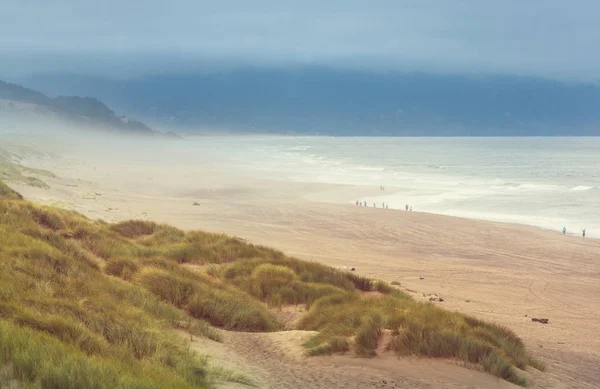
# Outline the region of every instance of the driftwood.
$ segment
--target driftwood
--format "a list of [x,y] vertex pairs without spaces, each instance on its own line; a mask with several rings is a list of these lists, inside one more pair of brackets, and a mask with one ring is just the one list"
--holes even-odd
[[547,324],[549,320],[550,319],[544,318],[532,318],[531,320],[534,322],[538,322],[540,323]]

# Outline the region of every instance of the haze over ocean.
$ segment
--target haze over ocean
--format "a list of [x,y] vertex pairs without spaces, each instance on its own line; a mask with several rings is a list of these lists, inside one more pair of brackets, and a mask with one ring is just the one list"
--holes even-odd
[[600,237],[600,165],[596,162],[600,151],[600,138],[393,138],[381,137],[361,138],[234,136],[230,137],[201,137],[180,152],[188,155],[186,161],[193,164],[195,154],[210,155],[215,164],[225,164],[260,178],[287,179],[295,181],[377,186],[385,186],[386,190],[380,197],[356,198],[349,192],[347,201],[368,200],[370,207],[374,201],[379,208],[384,200],[392,208],[403,208],[406,203],[412,205],[415,211],[428,212],[488,220],[512,222],[538,226],[559,231],[564,226],[572,233],[580,234],[585,227],[589,236]]

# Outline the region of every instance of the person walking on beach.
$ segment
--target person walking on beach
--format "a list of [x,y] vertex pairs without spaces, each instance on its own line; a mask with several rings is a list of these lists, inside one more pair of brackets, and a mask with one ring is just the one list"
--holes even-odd
[[583,230],[582,228],[582,235],[583,239],[585,239],[586,233],[585,227]]
[[405,210],[408,211],[409,210],[409,206],[407,203],[405,206]]
[[567,226],[563,226],[562,232],[564,236],[565,235],[567,230],[566,227]]

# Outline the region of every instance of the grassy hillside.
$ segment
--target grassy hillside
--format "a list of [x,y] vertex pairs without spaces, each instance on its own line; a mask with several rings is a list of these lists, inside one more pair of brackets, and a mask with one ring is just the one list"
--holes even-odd
[[[528,354],[519,338],[508,329],[413,300],[390,285],[314,263],[298,260],[271,249],[250,245],[236,238],[196,231],[185,232],[169,226],[143,221],[131,221],[115,224],[92,221],[74,212],[38,205],[22,200],[0,182],[0,344],[0,388],[15,379],[25,387],[62,388],[206,388],[224,371],[209,367],[205,359],[191,353],[183,339],[175,335],[173,328],[184,328],[193,334],[219,340],[219,334],[212,327],[241,331],[279,331],[282,326],[268,308],[292,304],[303,304],[308,309],[297,328],[320,331],[306,346],[310,355],[346,352],[368,357],[373,355],[385,332],[391,334],[388,348],[402,355],[411,354],[462,360],[500,377],[522,385],[527,384],[520,370],[531,366],[544,368]],[[229,372],[226,378],[246,382],[246,378]],[[195,268],[189,265],[210,265]]]

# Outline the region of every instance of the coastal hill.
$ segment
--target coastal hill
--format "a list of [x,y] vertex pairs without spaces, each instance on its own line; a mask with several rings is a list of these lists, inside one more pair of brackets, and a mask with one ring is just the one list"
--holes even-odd
[[207,129],[228,131],[357,136],[390,135],[405,136],[557,136],[600,135],[600,86],[593,83],[572,83],[540,78],[503,75],[467,75],[352,71],[313,67],[283,69],[251,68],[228,69],[194,74],[175,74],[153,75],[128,79],[113,79],[81,75],[61,74],[48,74],[28,77],[23,83],[52,95],[69,94],[97,96],[127,114],[142,118],[148,123],[196,131]]
[[102,102],[94,98],[73,96],[60,96],[52,98],[40,92],[17,85],[0,81],[0,114],[20,119],[36,119],[53,118],[62,120],[79,127],[89,127],[118,132],[145,135],[156,134],[151,128],[142,122],[130,120],[125,117],[119,117]]

